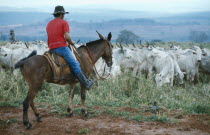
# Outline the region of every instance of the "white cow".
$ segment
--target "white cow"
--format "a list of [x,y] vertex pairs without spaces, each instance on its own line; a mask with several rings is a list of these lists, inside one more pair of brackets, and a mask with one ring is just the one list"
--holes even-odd
[[177,62],[177,59],[175,55],[172,51],[168,50],[170,51],[168,51],[165,53],[169,53],[168,54],[172,59],[174,63],[174,72],[175,76],[178,80],[179,84],[183,84],[184,74],[181,70]]
[[201,61],[202,53],[202,49],[201,51],[200,47],[196,46],[194,46],[190,48],[195,51],[197,55],[197,59],[200,63]]
[[147,56],[147,62],[149,65],[149,76],[151,79],[151,76],[154,72],[154,68],[156,73],[155,80],[156,82],[158,87],[159,87],[166,83],[170,83],[171,88],[173,86],[174,74],[174,64],[173,60],[168,54],[163,51],[157,50],[158,49],[153,49],[152,52],[151,50]]
[[183,49],[185,50],[180,49],[176,50],[171,50],[176,54],[194,54],[197,58],[198,61],[201,61],[202,51],[198,46],[194,46],[189,49]]
[[17,42],[19,43],[11,44],[9,43],[5,46],[0,47],[0,65],[6,67],[6,69],[13,69],[16,62],[17,62],[21,59],[28,56],[33,50],[36,50],[38,55],[39,53],[40,55],[44,54],[44,52],[48,50],[48,49],[47,45],[43,42],[39,42],[36,44],[28,44],[27,46],[21,42]]
[[133,71],[133,76],[135,76],[138,69],[138,64],[139,66],[138,60],[139,56],[138,55],[138,51],[130,48],[124,48],[123,53],[123,59],[122,59],[119,61],[120,67],[126,71],[129,69],[132,69]]
[[199,66],[200,71],[209,75],[210,73],[210,56],[206,56],[202,58],[200,68]]
[[210,50],[206,48],[203,48],[202,51],[202,57],[209,56],[210,56]]
[[10,49],[15,49],[22,48],[27,49],[26,45],[22,42],[18,42],[17,44],[16,42],[14,43],[10,44],[12,43],[8,43],[3,47]]
[[138,49],[140,48],[131,48],[133,49],[128,49],[125,54],[124,58],[121,63],[121,67],[127,69],[131,69],[133,70],[132,75],[135,76],[136,76],[138,71],[141,71],[141,73],[145,73],[147,74],[148,67],[147,66],[146,59],[147,55],[150,50],[146,48]]
[[13,69],[16,62],[17,62],[21,59],[27,56],[31,53],[31,50],[19,48],[17,49],[9,49],[5,47],[1,47],[0,50],[0,54],[4,55],[5,56],[0,56],[0,65],[1,65],[7,68],[8,69],[12,68]]
[[42,55],[47,51],[49,50],[48,46],[45,42],[41,41],[37,42],[36,44],[32,43],[33,44],[29,45],[29,49],[32,50],[36,50],[38,55]]
[[110,75],[110,77],[115,77],[121,73],[121,69],[120,66],[121,62],[124,57],[124,55],[127,51],[126,49],[118,48],[114,48],[113,51],[113,64],[111,68],[110,70],[110,68],[106,66],[106,64],[102,59],[101,57],[98,61],[97,61],[95,65],[96,65],[97,72],[98,72],[100,76],[104,76],[105,78],[109,73]]
[[[121,68],[127,68],[125,69],[131,68],[132,68],[132,69],[136,67],[134,60],[132,60],[134,56],[135,52],[133,48],[124,47],[122,48],[114,48],[113,51],[113,64],[110,72],[110,68],[106,67],[104,66],[106,66],[105,61],[104,63],[102,59],[99,59],[96,64],[97,72],[98,70],[99,74],[106,76],[107,74],[111,74],[110,78],[111,77],[114,77],[120,74],[121,72]],[[137,58],[139,57],[134,57]],[[138,69],[138,66],[137,67]],[[104,73],[105,72],[107,73]]]
[[171,47],[170,45],[170,50],[175,51],[179,51],[183,49],[179,46],[177,45],[174,46],[173,44]]
[[191,82],[195,80],[195,79],[198,80],[199,78],[199,72],[198,72],[200,61],[201,63],[202,51],[198,46],[194,46],[192,47],[190,48],[192,49],[183,49],[185,50],[179,49],[176,50],[172,49],[172,50],[175,55],[177,59],[178,64],[181,70],[181,71],[185,73],[187,77],[187,80]]
[[191,50],[190,52],[190,50],[184,53],[177,53],[175,54],[177,59],[177,61],[182,72],[185,72],[187,77],[187,80],[191,82],[195,80],[195,76],[197,79],[199,75],[197,74],[199,74],[198,70],[199,66],[199,62],[197,53]]

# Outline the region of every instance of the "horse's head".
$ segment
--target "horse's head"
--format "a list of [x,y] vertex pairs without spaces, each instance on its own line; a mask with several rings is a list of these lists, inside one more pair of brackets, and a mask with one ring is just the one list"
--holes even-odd
[[113,51],[112,53],[113,46],[110,41],[111,41],[112,36],[111,31],[108,35],[107,38],[104,38],[101,34],[97,32],[101,40],[104,40],[105,46],[105,47],[104,51],[102,55],[102,59],[104,59],[108,67],[111,67],[113,63],[112,58]]

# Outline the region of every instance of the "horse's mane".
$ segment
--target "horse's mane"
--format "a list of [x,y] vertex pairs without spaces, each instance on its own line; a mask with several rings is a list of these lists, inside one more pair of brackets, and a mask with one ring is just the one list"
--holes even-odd
[[[91,41],[86,43],[86,45],[87,46],[88,46],[92,45],[97,44],[102,41],[100,38],[99,40]],[[84,47],[85,45],[80,45],[82,46],[78,47],[79,48]]]

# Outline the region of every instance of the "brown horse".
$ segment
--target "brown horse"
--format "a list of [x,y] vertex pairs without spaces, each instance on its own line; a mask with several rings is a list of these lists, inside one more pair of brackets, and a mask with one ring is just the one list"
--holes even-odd
[[[46,58],[42,55],[33,55],[35,56],[30,56],[20,61],[16,64],[16,68],[20,68],[24,79],[25,79],[28,84],[29,88],[28,94],[24,101],[23,102],[23,121],[24,125],[27,125],[29,130],[32,126],[29,120],[28,115],[28,111],[29,105],[31,106],[37,119],[37,121],[41,121],[41,117],[34,104],[34,99],[38,92],[39,91],[40,91],[42,86],[44,82],[60,84],[60,85],[69,84],[70,86],[69,97],[69,101],[67,111],[68,111],[70,116],[73,116],[72,105],[72,103],[74,95],[74,90],[75,86],[78,82],[78,81],[74,76],[72,73],[69,77],[74,79],[69,80],[62,84],[54,81],[53,78],[53,72],[51,67]],[[110,41],[112,36],[111,31],[105,39],[99,32],[98,34],[100,38],[99,40],[93,41],[86,44],[86,46],[82,46],[77,49],[77,51],[80,55],[80,65],[83,72],[87,77],[92,73],[93,69],[93,64],[101,57],[105,60],[106,64],[110,67],[112,64],[112,50],[113,46],[112,46]],[[85,105],[86,94],[86,90],[80,83],[81,89],[81,101],[82,105],[81,109],[85,116],[89,115],[88,114]]]

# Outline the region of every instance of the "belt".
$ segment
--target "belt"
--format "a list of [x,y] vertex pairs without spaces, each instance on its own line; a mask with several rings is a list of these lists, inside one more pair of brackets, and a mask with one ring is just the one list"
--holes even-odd
[[49,44],[50,45],[60,43],[65,43],[65,41],[61,42],[57,42]]

